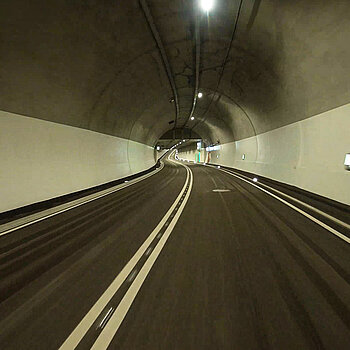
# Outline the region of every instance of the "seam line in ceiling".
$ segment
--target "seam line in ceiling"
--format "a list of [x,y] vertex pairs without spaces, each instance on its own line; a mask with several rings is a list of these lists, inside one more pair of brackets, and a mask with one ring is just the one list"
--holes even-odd
[[[240,0],[240,3],[235,17],[235,22],[230,41],[225,57],[222,64],[222,68],[220,74],[215,90],[213,94],[210,102],[206,110],[201,116],[201,118],[204,117],[203,119],[199,119],[191,128],[191,130],[192,130],[207,119],[205,116],[209,110],[215,98],[222,79],[226,63],[230,53],[232,45],[234,39],[238,24],[241,11],[243,2],[243,0]],[[217,99],[216,102],[218,101]]]
[[199,20],[199,16],[197,12],[198,11],[196,8],[196,12],[195,17],[196,15],[195,24],[195,76],[195,85],[193,99],[192,107],[190,113],[185,122],[183,128],[185,128],[187,123],[193,115],[196,107],[199,85],[199,79],[200,57],[200,33]]
[[158,31],[146,0],[139,0],[140,5],[143,11],[145,17],[150,29],[159,51],[161,56],[164,68],[170,84],[171,88],[173,92],[175,104],[175,118],[174,129],[176,128],[179,114],[179,101],[177,91],[170,64],[167,57],[164,46]]

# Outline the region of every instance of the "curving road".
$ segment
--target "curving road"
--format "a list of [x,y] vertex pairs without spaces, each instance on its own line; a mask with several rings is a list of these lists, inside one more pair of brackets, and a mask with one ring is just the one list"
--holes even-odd
[[[312,214],[316,222],[250,183],[214,167],[182,163],[167,159],[161,171],[108,195],[46,219],[0,236],[0,349],[148,349],[350,349],[350,246],[347,240],[350,234],[347,224],[336,223],[330,227],[328,218],[319,223],[320,215]],[[349,212],[345,210],[340,218],[350,218]]]

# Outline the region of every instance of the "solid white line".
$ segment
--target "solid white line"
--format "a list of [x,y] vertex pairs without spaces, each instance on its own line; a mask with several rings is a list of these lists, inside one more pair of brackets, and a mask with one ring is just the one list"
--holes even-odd
[[231,175],[253,186],[266,193],[298,212],[319,225],[332,233],[340,238],[346,242],[350,244],[350,238],[339,232],[333,228],[314,217],[297,207],[285,200],[272,193],[261,187],[247,180],[242,177],[230,172],[223,169],[219,169],[219,170]]
[[[274,188],[265,184],[260,182],[259,185],[269,189],[301,205],[323,216],[328,219],[345,228],[350,230],[350,226],[349,224],[338,219],[314,207],[300,200],[293,197]],[[238,176],[243,177],[251,181],[252,181],[252,179],[245,175],[232,171],[229,172]]]
[[[44,220],[62,213],[80,206],[101,198],[135,184],[146,179],[147,178],[154,175],[164,168],[164,164],[162,163],[161,167],[153,171],[152,173],[144,175],[138,179],[132,180],[126,184],[116,186],[121,186],[105,193],[101,194],[82,202],[75,204],[64,209],[59,210],[56,212],[46,215],[25,223],[4,231],[0,233],[0,236],[5,235],[12,232],[31,225]],[[71,203],[82,200],[80,199],[72,201]],[[5,223],[6,226],[11,223]],[[39,213],[35,213],[37,214],[32,215],[39,215]],[[23,220],[22,218],[17,220]],[[70,203],[66,203],[65,205]],[[87,196],[90,197],[91,195]],[[107,190],[102,190],[105,191]]]
[[70,350],[76,347],[100,314],[104,309],[110,300],[115,294],[134,268],[149,246],[159,232],[167,221],[185,191],[188,182],[190,177],[190,171],[187,166],[182,165],[186,168],[187,174],[183,188],[170,208],[156,227],[133,256],[106,290],[76,327],[59,349],[60,350]]
[[145,263],[123,298],[107,324],[98,337],[91,349],[92,350],[102,350],[107,348],[118,330],[132,304],[142,285],[163,248],[165,245],[179,218],[189,198],[193,183],[193,177],[191,169],[190,171],[190,183],[188,191],[180,207],[172,221],[150,256]]
[[99,327],[103,328],[104,326],[105,321],[109,318],[108,317],[113,310],[112,306],[108,311],[107,313],[100,324]]

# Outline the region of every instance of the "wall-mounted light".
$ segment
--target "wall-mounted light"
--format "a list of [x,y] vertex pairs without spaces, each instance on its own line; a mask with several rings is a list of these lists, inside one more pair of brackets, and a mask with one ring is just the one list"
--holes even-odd
[[347,153],[345,156],[344,165],[346,170],[350,170],[350,153]]
[[159,146],[156,147],[157,151],[158,151],[162,148]]
[[200,0],[200,5],[203,10],[203,11],[208,12],[213,8],[214,4],[214,0]]
[[190,119],[193,120],[194,120],[194,119],[193,115]]
[[206,147],[206,151],[208,152],[220,150],[220,145],[214,145]]
[[200,92],[198,94],[198,98],[202,98],[203,94],[204,93]]
[[242,154],[242,158],[240,159],[245,160],[246,157],[245,154]]

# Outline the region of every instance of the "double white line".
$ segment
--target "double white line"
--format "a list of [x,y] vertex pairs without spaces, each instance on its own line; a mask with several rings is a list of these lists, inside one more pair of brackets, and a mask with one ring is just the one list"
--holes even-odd
[[[179,163],[186,168],[186,181],[180,193],[166,214],[142,245],[103,294],[78,325],[62,345],[59,350],[70,350],[75,348],[83,338],[99,316],[105,310],[111,310],[107,306],[110,301],[143,256],[149,256],[145,262],[117,307],[111,316],[92,347],[92,349],[106,349],[112,340],[119,328],[141,287],[174,228],[189,198],[193,184],[193,174],[189,167],[183,164]],[[152,243],[164,226],[166,229],[151,253],[150,250]]]

